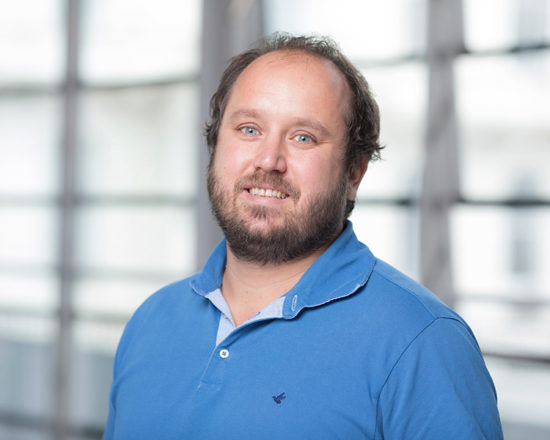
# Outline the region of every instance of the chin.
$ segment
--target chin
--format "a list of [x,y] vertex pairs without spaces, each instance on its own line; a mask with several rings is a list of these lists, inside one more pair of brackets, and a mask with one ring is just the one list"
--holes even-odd
[[284,228],[284,221],[279,220],[270,218],[264,218],[260,219],[256,218],[243,222],[246,226],[250,233],[257,233],[265,235],[269,235],[270,232]]

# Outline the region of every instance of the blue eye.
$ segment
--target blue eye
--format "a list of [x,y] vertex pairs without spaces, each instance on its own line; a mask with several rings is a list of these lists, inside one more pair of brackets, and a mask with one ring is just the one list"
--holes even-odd
[[314,142],[314,141],[310,136],[303,134],[299,134],[294,137],[294,141],[295,140],[299,143],[305,144]]
[[254,136],[259,134],[259,132],[258,130],[254,128],[249,126],[245,126],[245,127],[240,128],[240,131],[247,136]]

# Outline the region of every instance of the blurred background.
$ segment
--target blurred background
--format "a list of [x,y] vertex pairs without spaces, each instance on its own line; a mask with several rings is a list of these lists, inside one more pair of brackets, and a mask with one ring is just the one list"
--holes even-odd
[[379,256],[432,289],[467,319],[477,336],[497,388],[505,435],[509,440],[550,438],[550,61],[550,0],[128,0],[0,0],[0,439],[99,439],[106,419],[113,356],[124,325],[135,308],[159,287],[197,271],[221,235],[211,219],[203,180],[208,156],[202,134],[209,98],[228,59],[264,34],[281,31],[332,36],[369,81],[381,108],[383,160],[370,164],[352,220],[358,236]]

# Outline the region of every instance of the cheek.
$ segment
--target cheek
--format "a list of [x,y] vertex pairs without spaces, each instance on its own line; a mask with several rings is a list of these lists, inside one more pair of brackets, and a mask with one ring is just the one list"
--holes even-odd
[[303,189],[308,188],[310,192],[315,193],[322,192],[336,183],[340,175],[339,161],[331,155],[322,156],[317,154],[317,156],[308,158],[300,162],[298,166],[294,169],[296,176],[299,176],[300,182]]
[[251,149],[241,145],[238,141],[228,136],[220,136],[216,152],[215,163],[219,172],[227,176],[231,175],[242,174],[252,159],[251,156]]
[[225,181],[225,184],[230,184],[244,175],[246,170],[246,167],[239,158],[238,156],[229,154],[224,157],[218,164],[217,172],[220,177],[220,180]]
[[218,145],[218,149],[213,164],[215,173],[220,177],[222,181],[236,172],[234,169],[237,163],[237,155],[232,152],[230,148],[225,145]]
[[212,164],[211,168],[213,176],[216,176],[217,184],[223,188],[227,182],[228,178],[228,174],[230,173],[230,169],[228,169],[228,165],[232,162],[228,159],[227,150],[218,144]]

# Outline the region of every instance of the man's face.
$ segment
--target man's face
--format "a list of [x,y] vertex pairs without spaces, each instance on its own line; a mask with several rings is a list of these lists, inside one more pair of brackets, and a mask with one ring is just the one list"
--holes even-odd
[[280,263],[306,256],[330,243],[340,231],[343,224],[346,199],[354,199],[361,176],[351,180],[343,168],[346,138],[345,116],[349,106],[349,92],[347,84],[338,69],[329,61],[297,51],[276,51],[260,57],[244,70],[235,83],[231,91],[220,126],[215,155],[209,169],[208,188],[213,210],[224,232],[232,252],[240,259],[261,263]]

